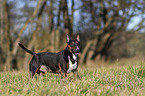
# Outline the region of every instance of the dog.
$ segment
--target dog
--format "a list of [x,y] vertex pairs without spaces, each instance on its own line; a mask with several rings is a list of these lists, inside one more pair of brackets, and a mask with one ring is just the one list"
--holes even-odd
[[79,78],[78,71],[78,55],[80,51],[80,38],[78,33],[76,36],[76,39],[72,40],[70,39],[68,35],[66,35],[66,39],[67,45],[65,49],[57,53],[46,52],[36,53],[26,48],[20,43],[18,43],[19,46],[27,52],[33,55],[33,56],[29,64],[30,78],[33,78],[36,73],[40,75],[41,77],[46,72],[56,73],[57,74],[61,74],[61,76],[66,78],[68,73],[73,72],[75,77],[78,78]]

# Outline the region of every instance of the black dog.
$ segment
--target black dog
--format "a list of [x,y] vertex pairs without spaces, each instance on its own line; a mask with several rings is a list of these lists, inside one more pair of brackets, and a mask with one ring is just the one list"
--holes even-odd
[[22,45],[23,44],[18,43],[20,47],[24,49],[27,52],[33,55],[32,61],[31,59],[29,66],[30,76],[32,79],[35,74],[36,73],[40,75],[41,75],[46,72],[48,72],[57,73],[62,75],[62,77],[67,77],[67,73],[73,72],[75,77],[78,77],[78,69],[77,71],[78,65],[78,54],[80,50],[79,48],[80,44],[80,41],[78,33],[75,40],[70,40],[69,36],[67,34],[67,45],[65,49],[60,52],[56,53],[44,52],[40,53],[36,53],[34,52],[29,50]]

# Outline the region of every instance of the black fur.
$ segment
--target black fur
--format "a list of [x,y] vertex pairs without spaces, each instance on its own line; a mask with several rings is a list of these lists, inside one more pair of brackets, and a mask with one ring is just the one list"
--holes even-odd
[[[40,69],[42,65],[46,66],[47,67],[47,71],[50,72],[55,73],[62,74],[63,77],[66,77],[67,76],[68,62],[68,57],[69,55],[71,59],[72,57],[72,53],[75,53],[79,51],[77,50],[79,49],[75,50],[76,46],[78,48],[78,45],[76,43],[80,41],[76,40],[69,40],[69,42],[67,43],[69,43],[66,48],[60,52],[56,53],[44,52],[40,53],[36,53],[30,50],[29,50],[22,45],[23,44],[18,43],[20,47],[26,51],[27,52],[33,55],[32,60],[30,62],[29,67],[30,75],[33,79],[33,77],[35,74],[35,73],[39,74],[42,73],[46,73],[40,70]],[[73,71],[76,75],[77,73],[77,68],[74,70]],[[74,47],[70,49],[70,45],[69,44],[72,44],[71,47]],[[72,49],[74,50],[71,50]],[[72,60],[73,62],[73,59]]]
[[20,43],[18,43],[20,47],[26,51],[27,52],[33,55],[36,54],[36,53],[30,50],[29,50],[26,48]]

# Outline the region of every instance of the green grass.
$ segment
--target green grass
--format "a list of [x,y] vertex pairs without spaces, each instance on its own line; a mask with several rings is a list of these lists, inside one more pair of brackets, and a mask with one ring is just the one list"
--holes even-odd
[[81,80],[77,80],[73,78],[73,74],[69,74],[67,79],[61,79],[60,75],[55,75],[51,73],[47,73],[43,78],[37,76],[37,80],[36,78],[32,79],[29,79],[29,75],[28,72],[13,72],[9,73],[9,72],[0,73],[0,96],[82,96],[86,95],[91,96],[130,96],[130,95],[137,96],[141,96],[145,95],[145,66],[139,65],[139,67],[123,67],[117,68],[119,67],[111,68],[106,68],[104,67],[100,68],[80,69],[79,70],[79,74],[81,78]]

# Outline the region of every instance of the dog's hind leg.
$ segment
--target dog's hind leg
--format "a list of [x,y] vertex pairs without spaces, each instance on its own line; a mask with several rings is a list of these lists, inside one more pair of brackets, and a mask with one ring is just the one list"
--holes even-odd
[[30,72],[30,78],[34,78],[33,77],[35,73],[36,72]]
[[34,70],[34,72],[31,72],[32,79],[34,77],[37,72],[40,76],[41,74],[40,69],[42,65],[39,66],[39,67]]
[[59,73],[60,73],[62,78],[66,78],[67,76],[67,75],[62,69],[59,63]]
[[32,78],[33,78],[39,69],[38,67],[35,72],[32,73]]
[[31,70],[30,74],[30,78],[33,78],[37,72],[38,71],[38,67],[35,72],[34,70],[33,73]]
[[31,61],[30,62],[29,66],[30,74],[30,78],[33,78],[34,77],[37,72],[38,74],[39,69],[40,71],[41,64],[39,58],[39,56],[38,55],[34,55]]

